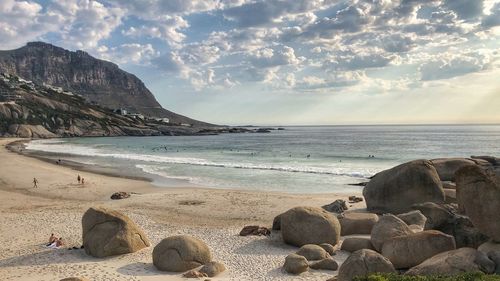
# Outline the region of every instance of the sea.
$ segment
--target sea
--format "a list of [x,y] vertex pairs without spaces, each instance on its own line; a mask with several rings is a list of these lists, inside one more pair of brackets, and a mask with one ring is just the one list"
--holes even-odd
[[27,143],[27,149],[54,155],[63,159],[115,171],[123,175],[149,178],[157,187],[199,187],[297,193],[327,193],[348,194],[361,191],[363,187],[355,185],[366,181],[376,173],[413,159],[429,159],[445,157],[469,157],[473,155],[487,155],[500,156],[500,125],[388,125],[384,126],[308,126],[286,127],[282,130],[273,130],[269,133],[248,133],[195,136],[122,137],[65,138],[61,139],[35,140]]

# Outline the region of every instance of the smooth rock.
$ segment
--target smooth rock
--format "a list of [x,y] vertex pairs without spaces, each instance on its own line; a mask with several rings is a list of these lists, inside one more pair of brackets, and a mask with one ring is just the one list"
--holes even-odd
[[495,263],[495,269],[494,273],[498,275],[500,274],[500,251],[490,251],[488,254],[488,258]]
[[199,270],[200,272],[205,274],[209,277],[214,277],[225,271],[226,271],[226,269],[225,265],[219,262],[213,261],[206,264]]
[[265,227],[254,225],[250,225],[252,226],[246,226],[240,231],[239,235],[242,236],[251,236],[249,235],[258,236],[268,236],[271,234],[271,230]]
[[325,251],[331,255],[335,255],[335,247],[333,245],[326,243],[322,243],[318,245],[318,246],[322,247]]
[[151,245],[143,231],[129,218],[120,212],[103,208],[89,208],[82,217],[82,235],[85,252],[89,255],[96,257],[104,257],[123,254],[132,253]]
[[444,202],[445,198],[440,179],[438,174],[432,163],[426,160],[415,160],[378,173],[373,177],[363,190],[363,195],[366,201],[368,210],[377,213],[387,213],[398,214],[410,211],[412,205],[425,202]]
[[440,227],[444,224],[449,220],[453,219],[454,214],[447,209],[441,205],[431,202],[427,202],[420,204],[416,204],[412,206],[413,209],[418,210],[427,218],[424,229],[428,230],[431,229],[436,229]]
[[339,199],[338,199],[333,202],[329,204],[323,206],[321,207],[329,212],[337,213],[340,214],[347,210],[348,210],[348,208],[345,200]]
[[378,215],[371,213],[358,213],[351,212],[347,213],[344,213],[342,217],[338,218],[341,226],[341,234],[342,236],[354,234],[370,234],[374,225],[378,222],[379,218]]
[[456,184],[453,182],[447,181],[443,181],[445,182],[442,182],[443,189],[456,189]]
[[152,254],[153,258],[153,263],[157,269],[162,271],[179,272],[190,270],[210,262],[212,257],[210,250],[204,242],[196,238],[185,235],[181,235],[177,236],[172,236],[164,239],[157,245],[155,247]]
[[443,190],[445,194],[445,203],[449,203],[448,204],[452,203],[456,203],[458,202],[456,196],[456,189],[443,189]]
[[450,276],[466,272],[482,271],[483,272],[489,274],[493,273],[495,269],[495,264],[483,253],[472,248],[462,248],[442,253],[430,258],[418,265],[412,268],[405,273],[408,275],[443,275]]
[[386,240],[392,239],[393,237],[402,236],[408,235],[413,233],[406,223],[397,217],[393,215],[383,215],[375,225],[372,230],[371,235],[371,241],[373,246],[377,251],[381,251],[382,247]]
[[331,258],[325,258],[325,259],[315,262],[314,262],[310,264],[310,268],[318,270],[327,270],[336,271],[338,268],[338,263],[334,260]]
[[441,180],[442,181],[455,181],[455,173],[461,168],[471,165],[476,165],[476,162],[470,159],[462,158],[441,158],[439,159],[434,159],[430,160],[430,161],[436,169]]
[[366,249],[375,250],[371,242],[370,238],[353,237],[349,237],[344,239],[341,246],[341,250],[349,252],[355,252],[362,249]]
[[430,258],[440,253],[456,249],[455,242],[453,236],[445,234],[439,231],[431,230],[415,233],[404,236],[395,237],[384,242],[381,253],[385,257],[389,259],[396,269],[403,269],[413,267]]
[[296,252],[297,255],[304,256],[308,261],[317,260],[322,260],[330,257],[330,254],[323,249],[323,248],[317,245],[312,244],[308,244],[303,246]]
[[393,266],[389,260],[373,250],[364,249],[352,253],[340,267],[338,275],[338,281],[351,281],[357,276],[365,276],[369,274],[376,273],[397,273]]
[[285,259],[284,268],[286,272],[293,274],[299,274],[304,272],[308,270],[309,267],[307,259],[305,257],[295,254],[289,254]]
[[315,244],[328,243],[332,245],[336,245],[340,238],[340,224],[337,218],[332,214],[320,208],[310,207],[296,207],[289,210],[281,215],[281,232],[284,242],[296,246],[302,246],[306,244]]
[[493,241],[487,241],[479,246],[478,249],[480,251],[487,255],[491,252],[500,252],[500,243],[497,243]]
[[498,175],[492,170],[484,169],[477,166],[468,166],[459,170],[456,175],[457,191],[457,197],[459,208],[463,209],[474,225],[480,231],[495,241],[500,242],[500,209],[500,175]]
[[423,215],[421,211],[417,210],[416,210],[397,215],[397,217],[404,221],[407,225],[416,225],[423,229],[427,220],[427,218]]
[[272,228],[272,230],[277,230],[277,231],[281,230],[281,214],[277,216],[273,219]]

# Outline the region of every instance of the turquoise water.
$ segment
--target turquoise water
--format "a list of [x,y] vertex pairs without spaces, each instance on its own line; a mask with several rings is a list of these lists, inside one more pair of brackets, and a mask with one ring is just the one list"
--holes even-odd
[[284,130],[275,130],[270,133],[226,134],[213,136],[145,137],[85,138],[39,140],[29,143],[28,149],[65,154],[65,158],[89,164],[115,168],[123,173],[150,177],[157,186],[196,186],[253,190],[277,191],[295,193],[348,193],[361,190],[361,187],[353,186],[347,184],[366,181],[368,177],[380,171],[413,159],[448,157],[468,157],[472,155],[493,155],[500,156],[500,125],[470,126],[336,126],[314,127],[288,127]]

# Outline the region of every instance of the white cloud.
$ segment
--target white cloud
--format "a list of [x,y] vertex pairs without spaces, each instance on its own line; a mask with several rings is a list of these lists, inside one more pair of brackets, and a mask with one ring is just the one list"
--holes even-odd
[[110,48],[102,46],[97,50],[101,58],[109,60],[116,63],[124,64],[128,63],[143,64],[149,64],[151,60],[159,56],[159,52],[155,50],[153,46],[150,44],[128,43],[130,44],[123,44],[119,46]]
[[421,75],[421,80],[427,81],[430,80],[434,80],[447,79],[467,74],[484,70],[488,68],[490,62],[490,57],[486,54],[475,52],[468,52],[466,53],[448,53],[439,55],[432,59],[422,64],[419,68]]
[[122,31],[122,34],[136,38],[143,36],[153,38],[157,38],[166,41],[170,46],[175,47],[179,47],[181,42],[186,38],[186,35],[179,30],[188,28],[189,26],[188,22],[180,16],[174,15],[176,16],[165,16],[155,21],[149,22],[148,25],[144,25],[137,27],[132,26],[127,29]]

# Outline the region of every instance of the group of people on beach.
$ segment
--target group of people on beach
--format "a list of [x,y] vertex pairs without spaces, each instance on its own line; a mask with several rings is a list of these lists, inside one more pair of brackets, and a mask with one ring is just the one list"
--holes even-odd
[[[77,179],[78,183],[83,185],[84,183],[85,185],[85,179],[78,174]],[[38,183],[39,183],[37,178],[33,178],[33,188],[38,188]]]
[[62,237],[59,238],[54,235],[54,233],[53,232],[49,238],[49,243],[45,245],[49,248],[51,248],[56,249],[62,247],[64,245]]

